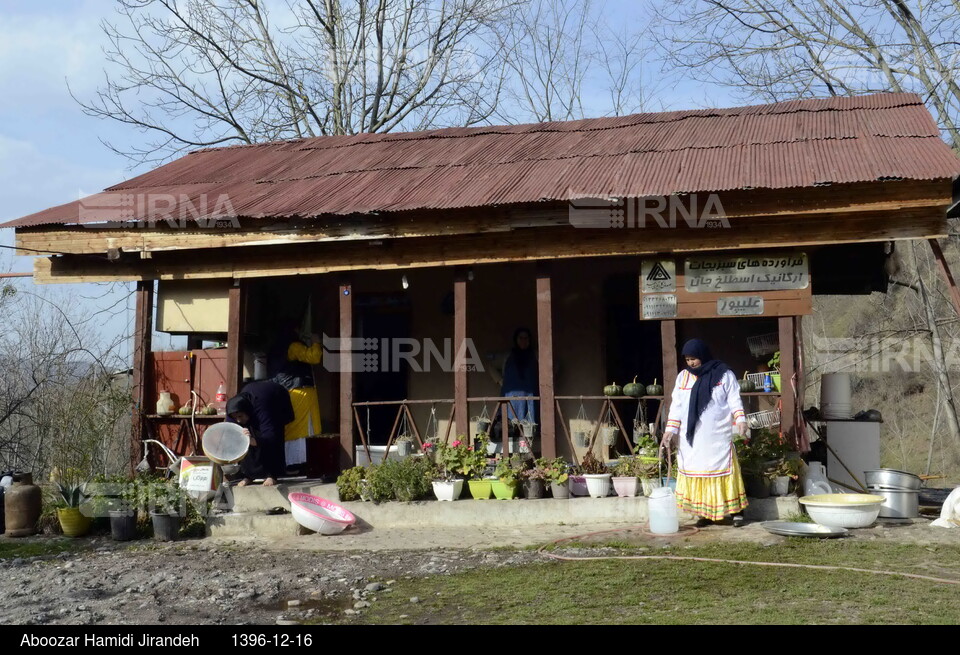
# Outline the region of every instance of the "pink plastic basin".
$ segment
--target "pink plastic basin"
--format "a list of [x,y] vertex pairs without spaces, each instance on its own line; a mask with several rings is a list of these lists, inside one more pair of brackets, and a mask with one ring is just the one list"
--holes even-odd
[[337,534],[356,522],[356,517],[346,509],[326,499],[303,493],[291,493],[289,497],[293,517],[299,524],[308,529],[326,535]]

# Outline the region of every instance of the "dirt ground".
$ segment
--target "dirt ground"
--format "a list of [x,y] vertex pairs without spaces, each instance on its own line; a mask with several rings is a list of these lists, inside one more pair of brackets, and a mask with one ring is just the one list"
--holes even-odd
[[[86,538],[79,552],[24,558],[0,559],[0,574],[5,592],[0,595],[0,624],[50,625],[55,624],[280,624],[320,619],[331,612],[356,613],[382,594],[389,594],[392,581],[409,576],[443,575],[480,567],[518,566],[545,559],[534,547],[559,539],[576,537],[578,542],[620,541],[657,547],[670,544],[695,545],[718,541],[754,541],[771,547],[785,541],[754,523],[740,529],[715,525],[697,532],[686,528],[676,537],[653,537],[637,526],[611,525],[573,526],[538,526],[527,529],[353,530],[334,537],[312,535],[282,539],[201,539],[167,543],[144,541],[117,544],[106,537]],[[927,519],[906,522],[882,522],[870,528],[852,531],[848,539],[889,540],[926,546],[934,544],[960,544],[960,529],[931,528]],[[586,537],[582,534],[616,530]]]

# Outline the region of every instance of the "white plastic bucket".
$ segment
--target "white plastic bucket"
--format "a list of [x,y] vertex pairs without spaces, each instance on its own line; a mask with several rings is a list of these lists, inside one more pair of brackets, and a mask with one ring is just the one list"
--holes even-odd
[[661,487],[652,490],[648,499],[649,523],[650,531],[655,534],[673,534],[679,532],[679,522],[675,494],[669,487]]
[[827,418],[850,418],[852,411],[852,388],[850,375],[846,373],[831,373],[821,375],[821,414]]

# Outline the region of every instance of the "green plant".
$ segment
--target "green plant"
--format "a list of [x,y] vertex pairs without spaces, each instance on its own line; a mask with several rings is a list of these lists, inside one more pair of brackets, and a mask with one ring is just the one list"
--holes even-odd
[[388,459],[378,466],[369,468],[367,475],[368,485],[367,491],[374,502],[382,502],[395,499],[406,502],[416,500],[425,496],[430,492],[431,486],[430,482],[434,475],[434,465],[429,459],[420,457],[411,457],[400,460]]
[[86,498],[86,483],[74,484],[69,483],[57,482],[56,485],[57,494],[56,499],[56,504],[58,508],[79,508]]
[[772,369],[779,371],[780,367],[780,358],[781,354],[779,350],[774,353],[772,357],[768,362],[768,366]]
[[746,475],[766,475],[783,459],[790,448],[786,441],[778,432],[767,429],[755,430],[749,444],[744,441],[735,441],[742,471]]
[[614,474],[620,477],[635,477],[639,479],[645,479],[657,476],[658,467],[658,463],[646,463],[635,457],[623,457],[618,462],[614,470]]
[[367,478],[367,469],[361,465],[344,470],[338,477],[336,483],[340,501],[354,501],[360,499],[361,485],[361,481]]
[[649,456],[655,456],[657,451],[658,445],[654,437],[645,430],[644,432],[636,443],[635,442],[637,455],[646,454]]
[[147,484],[144,490],[147,496],[147,508],[156,513],[183,516],[187,514],[187,503],[191,500],[185,491],[172,481]]
[[501,482],[508,484],[515,483],[527,468],[529,460],[528,460],[520,454],[514,454],[507,458],[499,457],[496,464],[494,474]]
[[546,480],[552,483],[560,485],[564,484],[568,479],[568,463],[562,458],[549,459],[545,458],[541,458],[536,461],[536,468],[543,470]]
[[606,465],[595,457],[592,450],[585,455],[581,464],[583,474],[603,474],[608,473]]
[[771,472],[774,477],[785,476],[789,477],[794,480],[798,479],[802,473],[804,465],[802,461],[799,457],[785,457],[779,461]]

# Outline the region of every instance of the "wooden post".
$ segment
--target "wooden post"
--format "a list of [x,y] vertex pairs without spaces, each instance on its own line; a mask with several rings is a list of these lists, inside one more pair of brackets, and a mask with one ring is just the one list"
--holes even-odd
[[960,293],[938,242],[936,239],[928,239],[928,242],[934,254],[939,270],[947,285],[950,298],[957,316],[960,317]]
[[235,280],[229,291],[228,300],[227,377],[225,381],[228,400],[238,394],[242,383],[244,342],[243,344],[244,329],[243,322],[245,314],[246,292],[245,285],[239,280]]
[[150,403],[156,399],[146,398],[149,372],[149,355],[152,349],[152,340],[153,292],[154,284],[152,280],[137,282],[135,294],[135,326],[133,336],[133,403],[130,460],[130,473],[133,473],[142,456],[142,440],[145,436],[145,416],[150,413]]
[[542,456],[548,458],[556,458],[557,448],[557,438],[555,416],[555,398],[553,354],[552,303],[551,272],[547,264],[540,264],[538,268],[536,284],[537,298],[537,338],[539,377],[540,417],[540,432]]
[[454,372],[454,413],[457,431],[457,435],[466,435],[469,439],[470,421],[468,402],[468,373],[466,365],[466,344],[467,308],[466,277],[464,271],[457,271],[454,282],[454,349],[455,353]]
[[344,281],[339,287],[340,341],[339,352],[339,367],[340,389],[339,412],[340,434],[340,464],[342,470],[354,466],[355,454],[352,419],[354,382],[353,375],[353,353],[350,346],[353,335],[353,309],[352,286],[348,281]]
[[791,444],[796,444],[795,418],[796,414],[795,379],[795,333],[794,316],[779,317],[779,337],[781,388],[781,431]]
[[677,328],[675,320],[662,320],[661,325],[661,332],[663,367],[663,380],[664,394],[663,403],[668,407],[671,400],[672,391],[678,374]]

